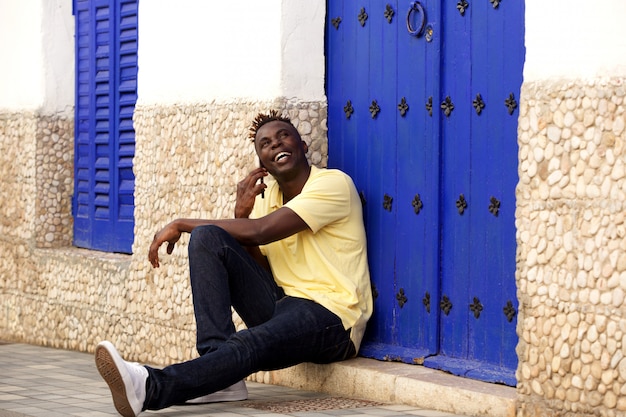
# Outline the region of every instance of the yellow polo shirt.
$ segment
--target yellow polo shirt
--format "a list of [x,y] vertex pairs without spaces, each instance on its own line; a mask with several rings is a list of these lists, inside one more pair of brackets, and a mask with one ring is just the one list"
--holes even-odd
[[[340,170],[322,169],[312,166],[310,175],[300,194],[284,205],[295,212],[308,225],[308,229],[286,238],[260,247],[262,254],[268,258],[275,280],[284,290],[287,295],[314,300],[341,318],[344,328],[351,329],[351,338],[358,352],[367,321],[372,313],[372,299],[361,201],[351,178]],[[259,218],[283,207],[283,195],[276,182],[268,178],[265,198],[257,197],[251,217]]]

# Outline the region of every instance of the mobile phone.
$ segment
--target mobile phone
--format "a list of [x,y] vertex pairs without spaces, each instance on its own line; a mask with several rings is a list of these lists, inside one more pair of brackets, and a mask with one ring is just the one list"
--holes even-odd
[[[260,179],[260,184],[264,184],[264,178],[263,175]],[[261,193],[261,198],[264,199],[264,188]],[[262,168],[264,168],[260,160],[259,158],[259,166]]]

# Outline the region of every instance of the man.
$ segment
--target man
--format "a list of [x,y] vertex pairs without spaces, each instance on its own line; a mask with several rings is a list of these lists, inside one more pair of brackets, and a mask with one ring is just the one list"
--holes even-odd
[[[189,248],[190,277],[197,329],[197,359],[158,369],[124,361],[110,342],[101,342],[96,349],[96,365],[111,390],[116,409],[123,416],[137,416],[141,411],[159,409],[186,402],[205,402],[248,398],[243,379],[254,372],[284,368],[303,362],[327,363],[354,357],[358,350],[367,320],[373,311],[361,203],[351,179],[341,171],[321,169],[310,166],[306,158],[307,146],[289,119],[273,111],[267,115],[259,114],[252,123],[251,134],[261,165],[238,184],[234,219],[212,220],[177,219],[156,234],[149,250],[149,259],[153,267],[160,267],[158,248],[166,242],[169,255],[183,232],[191,233]],[[248,328],[236,333],[232,320],[231,305]],[[274,181],[262,182],[269,172]]]

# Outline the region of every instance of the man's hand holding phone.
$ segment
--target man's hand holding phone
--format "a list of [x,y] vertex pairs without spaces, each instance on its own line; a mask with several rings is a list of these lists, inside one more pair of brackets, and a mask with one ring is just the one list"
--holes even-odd
[[267,175],[267,171],[263,167],[259,167],[250,172],[248,176],[238,183],[235,210],[235,218],[248,218],[251,212],[257,195],[261,194],[264,199],[264,191],[267,186],[262,179]]

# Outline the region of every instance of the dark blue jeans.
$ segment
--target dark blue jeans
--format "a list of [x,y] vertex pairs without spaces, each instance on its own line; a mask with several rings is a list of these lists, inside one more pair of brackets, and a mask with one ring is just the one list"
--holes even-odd
[[[144,409],[160,409],[223,389],[258,371],[280,369],[304,362],[326,363],[346,359],[357,354],[350,338],[350,330],[345,330],[339,317],[322,306],[310,300],[287,296],[275,282],[271,274],[259,265],[237,241],[221,228],[213,226],[200,226],[192,232],[189,247],[190,275],[197,329],[197,348],[200,358],[158,369],[147,367],[149,373]],[[236,310],[248,328],[236,333],[232,320],[231,306]]]

